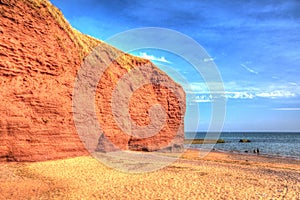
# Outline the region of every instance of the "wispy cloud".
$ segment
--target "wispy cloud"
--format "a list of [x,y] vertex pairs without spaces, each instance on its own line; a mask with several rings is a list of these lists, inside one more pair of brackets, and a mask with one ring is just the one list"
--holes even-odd
[[289,82],[290,85],[297,86],[298,84],[294,82]]
[[166,63],[172,63],[164,57],[165,56],[157,57],[153,55],[150,55],[145,52],[140,52],[138,56],[152,61],[156,61]]
[[244,64],[241,64],[241,66],[249,72],[251,73],[258,74],[258,72],[248,67]]
[[274,109],[271,110],[285,111],[300,111],[300,108],[276,108]]

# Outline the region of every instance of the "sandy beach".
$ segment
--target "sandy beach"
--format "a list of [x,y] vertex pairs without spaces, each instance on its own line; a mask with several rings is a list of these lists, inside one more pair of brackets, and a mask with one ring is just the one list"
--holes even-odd
[[28,163],[1,163],[0,168],[0,199],[296,199],[300,199],[300,161],[278,158],[267,158],[262,156],[231,154],[216,152],[212,152],[202,159],[198,157],[198,152],[194,150],[188,150],[180,159],[168,166],[158,171],[145,173],[136,174],[124,173],[107,167],[93,158],[88,156],[52,161]]

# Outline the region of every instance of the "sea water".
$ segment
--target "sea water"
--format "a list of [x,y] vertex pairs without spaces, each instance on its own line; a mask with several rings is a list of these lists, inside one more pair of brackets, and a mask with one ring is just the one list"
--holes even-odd
[[[259,149],[259,153],[263,155],[291,157],[300,159],[300,133],[280,132],[253,132],[249,133],[241,132],[222,132],[219,137],[219,139],[223,139],[226,143],[218,143],[213,146],[214,149],[222,151],[226,151],[244,153],[254,153],[254,149],[255,150]],[[185,133],[185,139],[191,139],[193,138],[198,139],[202,139],[210,137],[210,133],[200,132],[195,133]],[[209,145],[203,144],[191,144],[190,147],[195,148],[205,148]],[[248,143],[244,143],[238,142],[242,139],[247,139],[251,141]]]

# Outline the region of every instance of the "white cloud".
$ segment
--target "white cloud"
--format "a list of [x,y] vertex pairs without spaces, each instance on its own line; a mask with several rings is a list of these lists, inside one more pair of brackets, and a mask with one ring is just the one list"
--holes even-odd
[[204,57],[203,62],[209,62],[214,61],[215,58],[210,57],[209,58],[205,58]]
[[258,74],[258,72],[248,67],[244,64],[241,64],[241,66],[249,72],[251,73]]
[[226,92],[226,98],[229,99],[251,99],[255,98],[255,94],[254,94],[247,92]]
[[213,102],[214,100],[214,98],[224,98],[224,95],[226,99],[251,99],[255,98],[255,95],[250,93],[244,92],[225,92],[225,94],[215,93],[208,93],[194,94],[191,101],[196,103],[200,103]]
[[200,83],[193,83],[189,84],[189,86],[192,91],[189,91],[189,93],[203,93],[203,92],[207,93],[208,91],[207,85],[203,82],[198,82]]
[[212,98],[211,95],[202,95],[200,96],[196,96],[196,98],[192,100],[192,102],[201,103],[212,102]]
[[167,60],[164,56],[159,57],[153,56],[155,55],[150,55],[145,52],[140,52],[138,56],[152,61],[156,61],[166,63],[171,63],[171,62]]
[[300,111],[300,108],[276,108],[274,109],[271,110],[285,111]]
[[187,93],[199,94],[204,93],[223,93],[225,92],[224,83],[222,82],[207,82],[209,83],[201,82],[193,82],[195,83],[190,83],[187,88]]
[[[251,99],[260,98],[271,99],[294,98],[300,95],[300,89],[297,83],[293,84],[289,83],[283,84],[284,83],[276,84],[272,83],[264,85],[249,86],[246,82],[243,86],[238,84],[235,82],[213,83],[209,83],[213,90],[209,91],[207,84],[204,82],[197,82],[187,85],[190,87],[185,87],[186,93],[192,95],[197,96],[191,101],[198,102],[211,102],[215,98],[221,97],[225,97],[228,99]],[[220,85],[220,83],[225,88],[225,92]],[[211,95],[214,97],[212,99]]]
[[283,97],[285,98],[290,97],[294,97],[297,95],[294,93],[289,91],[279,90],[274,90],[276,91],[267,92],[257,93],[256,95],[257,97],[272,98],[278,98]]

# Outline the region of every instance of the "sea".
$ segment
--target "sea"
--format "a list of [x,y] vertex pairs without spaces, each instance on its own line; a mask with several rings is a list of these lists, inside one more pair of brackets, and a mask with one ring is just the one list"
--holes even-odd
[[[194,148],[204,149],[208,148],[212,148],[219,151],[232,152],[239,153],[256,154],[255,150],[259,149],[259,154],[262,155],[278,157],[288,157],[297,159],[300,159],[300,133],[290,132],[222,132],[219,137],[219,139],[223,139],[226,143],[218,143],[213,146],[210,144],[190,144],[189,147]],[[210,138],[211,136],[215,137],[214,133],[210,133],[202,132],[192,133],[188,132],[184,134],[186,139],[199,139]],[[246,139],[251,141],[248,143],[244,143],[238,142],[242,139]]]

